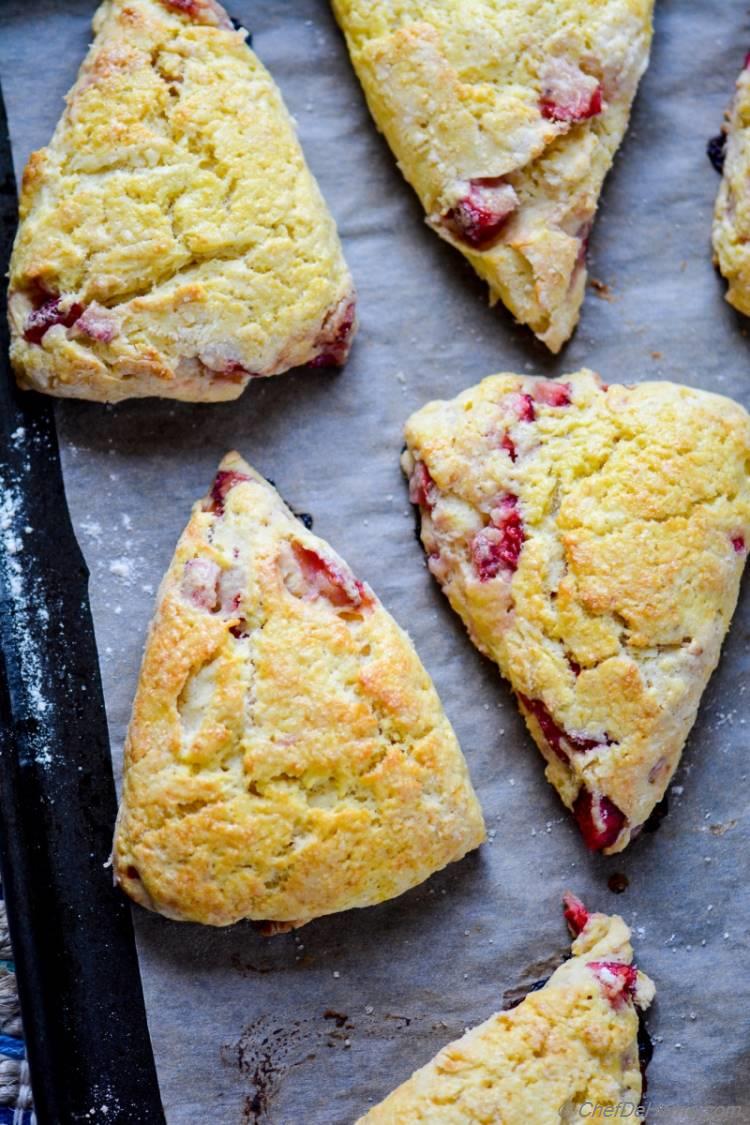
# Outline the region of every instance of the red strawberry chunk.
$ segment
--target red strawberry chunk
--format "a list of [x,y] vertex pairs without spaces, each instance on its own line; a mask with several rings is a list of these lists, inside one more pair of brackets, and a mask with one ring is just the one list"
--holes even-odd
[[586,753],[601,746],[611,744],[611,740],[606,735],[602,738],[591,738],[581,735],[568,732],[559,726],[554,719],[546,706],[541,700],[529,698],[519,693],[519,698],[524,708],[535,717],[550,748],[564,762],[570,762],[568,750],[580,753]]
[[434,507],[438,497],[438,489],[426,465],[421,461],[416,461],[409,480],[409,498],[411,503],[430,510]]
[[539,107],[543,117],[548,120],[567,123],[574,123],[583,121],[600,114],[603,108],[602,88],[597,80],[583,71],[579,66],[564,59],[558,59],[550,62],[543,77],[541,97]]
[[216,612],[219,607],[219,582],[221,574],[221,568],[213,561],[203,558],[195,558],[187,561],[184,568],[181,589],[183,596],[199,608],[211,612]]
[[473,179],[467,183],[467,190],[441,218],[442,225],[456,238],[477,250],[486,250],[498,241],[509,218],[520,205],[514,188],[501,177]]
[[119,335],[119,326],[116,317],[105,307],[94,302],[85,309],[71,327],[73,332],[86,336],[94,340],[104,343],[111,343]]
[[634,997],[637,981],[637,970],[635,966],[613,961],[587,962],[587,966],[597,978],[607,998],[614,1008],[618,1008]]
[[61,309],[62,299],[60,296],[51,298],[32,311],[27,317],[24,333],[24,337],[27,342],[39,345],[47,331],[55,325],[62,324],[68,329],[82,316],[85,307],[77,303],[72,304],[65,310]]
[[507,452],[512,462],[517,461],[517,452],[515,443],[508,433],[505,433],[501,440],[501,448],[506,452]]
[[525,540],[525,533],[521,516],[517,509],[517,497],[508,493],[491,512],[491,523],[476,534],[472,540],[470,549],[473,563],[480,581],[485,582],[495,577],[502,571],[513,574],[517,568],[520,556]]
[[230,490],[238,484],[252,479],[245,474],[231,470],[220,470],[217,474],[212,486],[210,494],[210,501],[206,509],[218,515],[223,515],[225,500]]
[[351,345],[355,323],[355,302],[352,298],[330,320],[316,344],[321,350],[317,356],[308,362],[308,366],[313,368],[334,367],[340,367],[344,365],[348,356]]
[[534,387],[534,397],[537,402],[552,407],[564,407],[570,405],[572,392],[570,384],[564,384],[543,380],[536,383]]
[[628,821],[625,815],[606,795],[594,794],[582,786],[573,805],[573,812],[588,848],[595,851],[602,850],[613,845]]
[[746,543],[743,535],[738,535],[733,537],[732,538],[732,544],[736,553],[740,554],[745,552],[746,548]]
[[519,421],[534,422],[536,415],[533,397],[527,393],[523,393],[518,396],[519,401],[515,404],[517,414]]
[[373,607],[374,601],[372,596],[364,585],[332,560],[326,559],[315,551],[293,541],[292,548],[308,589],[308,595],[312,600],[321,597],[329,601],[334,607],[359,610]]
[[232,25],[222,7],[214,0],[161,0],[166,6],[182,13],[195,22],[213,24],[226,29],[231,29]]
[[577,936],[583,931],[589,920],[590,914],[580,899],[569,892],[563,895],[564,915],[567,922],[573,935]]

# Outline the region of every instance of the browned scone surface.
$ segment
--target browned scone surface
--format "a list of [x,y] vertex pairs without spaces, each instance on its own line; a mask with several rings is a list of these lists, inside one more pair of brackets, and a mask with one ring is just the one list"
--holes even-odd
[[483,820],[456,737],[413,646],[367,586],[357,580],[337,554],[296,519],[269,484],[234,453],[224,459],[209,497],[197,504],[162,585],[156,614],[148,639],[127,742],[123,792],[114,850],[115,878],[136,901],[171,917],[221,925],[243,918],[298,923],[339,910],[370,905],[400,894],[483,842]]

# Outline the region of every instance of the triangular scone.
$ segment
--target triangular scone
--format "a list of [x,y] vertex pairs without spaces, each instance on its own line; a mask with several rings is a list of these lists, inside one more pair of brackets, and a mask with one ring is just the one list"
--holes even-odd
[[273,81],[216,0],[105,0],[94,17],[94,40],[49,147],[32,154],[24,174],[18,232],[11,264],[9,300],[13,363],[21,386],[59,395],[111,402],[134,396],[157,396],[194,401],[235,399],[251,377],[275,375],[299,364],[343,364],[354,327],[354,292],[333,221],[305,161],[291,121]]
[[737,82],[735,97],[728,118],[722,182],[717,198],[713,227],[713,245],[717,265],[730,286],[725,297],[728,302],[745,315],[750,315],[750,187],[750,70],[750,55],[747,56],[744,68]]
[[516,692],[530,731],[547,761],[547,776],[576,817],[589,847],[610,853],[622,850],[645,822],[670,781],[732,617],[750,540],[750,418],[741,406],[721,396],[665,382],[606,386],[590,371],[550,381],[505,374],[490,377],[453,400],[431,402],[408,420],[403,468],[411,480],[410,495],[421,511],[421,535],[430,567],[479,649],[496,661]]
[[555,353],[574,331],[585,290],[587,244],[602,185],[627,126],[631,104],[648,61],[653,0],[548,0],[432,0],[331,0],[374,118],[394,152],[404,175],[420,197],[430,225],[467,257],[478,274],[488,282],[493,303],[499,299]]
[[404,892],[483,842],[483,820],[462,753],[433,686],[410,641],[366,585],[358,581],[332,549],[297,520],[270,485],[233,452],[224,459],[208,498],[196,505],[162,585],[156,614],[148,639],[127,742],[123,794],[113,855],[117,880],[136,901],[171,917],[223,926],[243,918],[297,924],[336,911],[375,904]]
[[464,1125],[486,1123],[497,1125],[557,1125],[581,1120],[584,1103],[598,1107],[639,1106],[645,1085],[639,1053],[639,1009],[647,1009],[656,993],[651,979],[634,967],[629,928],[620,917],[589,913],[578,900],[566,895],[566,914],[576,935],[571,956],[552,975],[542,989],[530,992],[518,1007],[498,1013],[451,1044],[360,1120],[358,1125]]

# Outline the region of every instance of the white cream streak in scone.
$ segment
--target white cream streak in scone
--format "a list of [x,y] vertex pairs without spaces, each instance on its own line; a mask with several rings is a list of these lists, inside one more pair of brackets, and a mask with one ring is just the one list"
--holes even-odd
[[728,116],[722,180],[716,203],[713,227],[713,243],[716,262],[723,276],[728,281],[727,301],[743,314],[750,315],[750,53],[745,60],[745,65],[737,81],[735,96]]
[[350,908],[371,905],[400,894],[478,846],[484,838],[483,819],[458,742],[434,688],[411,643],[368,586],[357,580],[343,560],[290,512],[272,486],[234,453],[223,460],[209,495],[196,505],[161,587],[156,614],[148,638],[126,746],[123,792],[114,845],[115,879],[138,902],[170,917],[224,926],[243,918],[289,925]]
[[10,269],[9,312],[12,340],[11,357],[20,385],[52,394],[111,402],[142,395],[208,402],[237,398],[251,378],[278,374],[298,365],[342,365],[355,327],[354,290],[330,213],[306,164],[293,125],[274,82],[216,0],[105,0],[94,17],[95,37],[50,144],[31,155],[23,177],[19,226]]
[[604,179],[627,128],[631,106],[649,57],[653,0],[331,0],[373,116],[397,158],[401,171],[419,196],[431,228],[462,252],[489,286],[492,303],[500,300],[555,353],[575,329],[585,291],[587,245]]
[[639,1012],[648,1008],[656,992],[652,980],[634,966],[629,929],[620,917],[588,912],[579,900],[567,895],[565,912],[574,935],[570,958],[559,967],[540,990],[530,992],[517,1007],[496,1014],[448,1046],[360,1120],[357,1125],[566,1125],[585,1119],[587,1104],[602,1108],[641,1105],[645,1084],[639,1056]]
[[430,567],[478,648],[497,663],[513,687],[530,731],[547,761],[547,777],[575,816],[589,847],[609,853],[622,850],[647,820],[673,775],[734,612],[750,539],[750,418],[743,408],[722,396],[665,382],[607,386],[586,370],[552,381],[507,374],[492,376],[452,400],[431,402],[408,419],[403,467],[421,515],[421,536]]

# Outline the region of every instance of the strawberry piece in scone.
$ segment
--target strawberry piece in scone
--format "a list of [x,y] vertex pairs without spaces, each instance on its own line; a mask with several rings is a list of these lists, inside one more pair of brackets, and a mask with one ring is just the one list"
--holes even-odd
[[418,194],[431,227],[467,257],[476,272],[488,283],[492,304],[500,300],[555,353],[575,329],[586,287],[586,250],[602,186],[628,125],[631,106],[649,57],[653,0],[488,0],[471,4],[456,0],[429,3],[424,0],[332,0],[374,120],[390,145],[405,177]]
[[588,848],[608,853],[622,850],[645,823],[669,785],[733,615],[750,540],[750,485],[745,469],[750,453],[750,418],[740,406],[723,397],[667,383],[606,386],[590,371],[549,381],[507,374],[490,377],[451,401],[431,402],[408,420],[403,466],[421,516],[421,535],[429,566],[480,650],[495,660],[513,687],[528,728],[547,761],[547,776],[575,817]]
[[10,268],[9,307],[12,361],[20,385],[52,394],[111,402],[144,395],[207,402],[236,398],[252,378],[274,376],[298,365],[341,366],[346,360],[356,327],[354,289],[331,215],[307,166],[291,120],[274,82],[217,0],[105,0],[94,17],[94,38],[50,145],[32,154],[23,177],[19,226]]
[[[645,1076],[639,1052],[639,1033],[642,1017],[656,993],[652,980],[633,965],[629,929],[620,917],[589,912],[578,902],[571,956],[556,970],[542,988],[531,991],[519,1004],[496,1014],[449,1045],[384,1100],[359,1119],[358,1125],[391,1125],[422,1122],[432,1125],[462,1125],[469,1122],[491,1122],[503,1125],[553,1125],[576,1120],[582,1107],[593,1104],[603,1116],[612,1117],[623,1106],[639,1107],[645,1090]],[[566,895],[566,917],[570,911]]]
[[116,880],[138,903],[171,917],[222,926],[246,917],[264,923],[269,935],[335,911],[374,904],[404,892],[483,842],[483,820],[462,753],[433,686],[412,645],[367,584],[357,579],[343,560],[288,509],[272,486],[235,453],[225,458],[206,498],[196,505],[164,581],[146,649],[127,742],[123,791],[114,847]]

